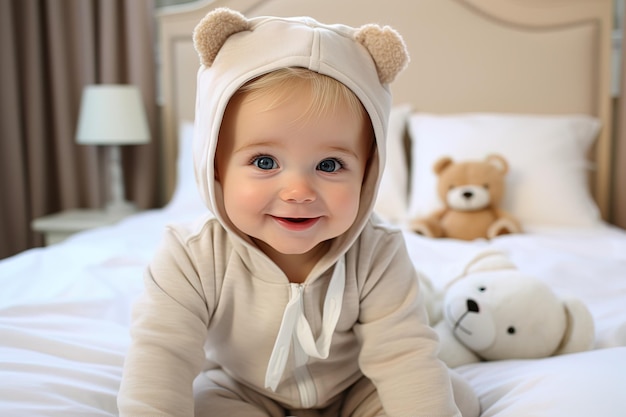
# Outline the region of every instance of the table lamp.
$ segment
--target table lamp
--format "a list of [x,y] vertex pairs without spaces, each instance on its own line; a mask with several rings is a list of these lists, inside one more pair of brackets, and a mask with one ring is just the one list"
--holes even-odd
[[125,199],[125,195],[120,152],[120,145],[130,145],[145,144],[149,142],[150,136],[144,105],[138,88],[132,85],[89,85],[84,88],[81,101],[81,105],[76,136],[77,143],[85,145],[103,145],[109,147],[110,196],[105,210],[110,213],[131,213],[136,211],[136,207]]

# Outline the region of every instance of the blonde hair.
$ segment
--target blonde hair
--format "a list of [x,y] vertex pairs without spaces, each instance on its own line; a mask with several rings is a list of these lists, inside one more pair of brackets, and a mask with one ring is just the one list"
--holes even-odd
[[235,95],[245,95],[251,100],[258,94],[274,96],[275,100],[270,104],[269,109],[276,107],[289,98],[294,94],[299,94],[303,85],[308,86],[311,96],[310,106],[302,116],[303,118],[334,113],[338,106],[346,105],[361,121],[365,120],[369,121],[369,115],[356,95],[346,86],[333,78],[304,68],[290,67],[276,70],[253,79],[242,86]]

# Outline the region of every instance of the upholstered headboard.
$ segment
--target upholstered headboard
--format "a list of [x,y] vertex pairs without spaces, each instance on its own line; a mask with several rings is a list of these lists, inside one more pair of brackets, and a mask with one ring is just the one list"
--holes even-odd
[[343,23],[356,26],[372,22],[391,25],[402,34],[411,55],[411,65],[392,85],[395,103],[410,103],[415,111],[443,114],[483,112],[542,114],[587,114],[597,117],[602,122],[602,129],[590,156],[595,165],[591,183],[594,197],[602,213],[606,217],[610,195],[611,149],[611,101],[610,94],[611,0],[392,0],[383,2],[377,0],[213,0],[162,9],[159,16],[163,130],[163,149],[165,173],[163,195],[167,199],[174,190],[179,123],[194,120],[195,80],[198,62],[191,40],[193,28],[206,13],[216,7],[228,6],[247,15],[308,15],[326,23]]

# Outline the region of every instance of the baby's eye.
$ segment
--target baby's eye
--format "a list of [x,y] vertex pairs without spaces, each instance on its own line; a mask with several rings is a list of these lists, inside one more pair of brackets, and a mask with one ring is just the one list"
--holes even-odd
[[278,168],[278,166],[276,162],[272,157],[266,156],[260,156],[253,159],[252,164],[254,165],[260,169],[265,170],[269,170]]
[[317,169],[324,172],[335,172],[344,166],[342,164],[339,160],[335,159],[325,159],[318,164]]

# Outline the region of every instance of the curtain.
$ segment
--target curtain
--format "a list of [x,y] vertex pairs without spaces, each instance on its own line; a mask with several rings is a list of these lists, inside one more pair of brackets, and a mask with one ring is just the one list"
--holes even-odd
[[154,207],[158,202],[158,154],[154,17],[154,0],[1,0],[0,6],[0,119],[0,259],[41,244],[41,237],[31,231],[30,224],[33,219],[46,214],[74,208],[102,208],[107,198],[107,153],[105,148],[77,145],[74,139],[82,89],[86,84],[136,84],[142,92],[153,140],[147,145],[122,147],[126,196],[141,208]]
[[[622,53],[621,74],[620,78],[621,90],[618,100],[617,109],[615,113],[616,121],[616,141],[614,151],[614,156],[615,170],[613,178],[613,193],[612,216],[612,223],[622,228],[626,229],[626,99],[625,95],[626,91],[626,40],[622,35]],[[625,31],[626,19],[626,15],[622,15],[622,30]]]

